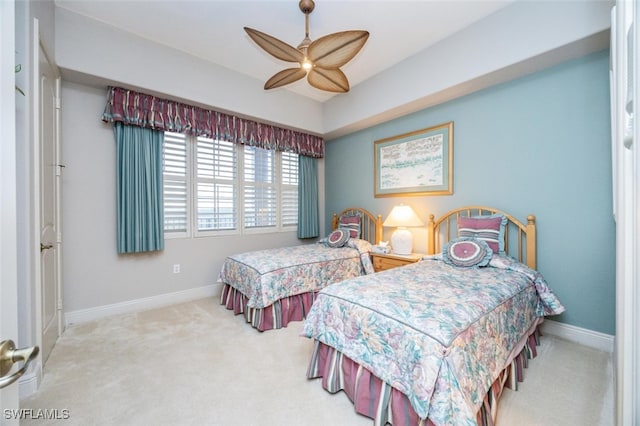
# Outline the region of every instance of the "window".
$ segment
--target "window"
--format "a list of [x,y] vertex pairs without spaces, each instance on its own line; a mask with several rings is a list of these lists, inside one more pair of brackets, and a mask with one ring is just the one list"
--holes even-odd
[[163,172],[164,222],[164,227],[165,235],[169,234],[186,233],[188,228],[188,211],[187,207],[188,195],[187,153],[185,136],[180,134],[165,132],[163,151]]
[[275,152],[248,146],[244,146],[244,158],[243,199],[244,224],[245,228],[270,228],[276,226],[276,198],[275,175]]
[[198,137],[196,143],[196,194],[195,198],[197,223],[197,231],[233,230],[237,229],[237,210],[236,195],[237,159],[234,143],[225,141],[219,141],[203,137]]
[[163,169],[164,177],[164,190],[165,238],[252,232],[272,232],[296,229],[298,214],[298,154],[279,152],[202,137],[185,136],[177,133],[165,132],[164,159]]
[[298,155],[294,153],[282,152],[281,155],[281,210],[282,208],[281,218],[283,226],[297,226],[298,220],[298,186],[299,182],[298,177]]

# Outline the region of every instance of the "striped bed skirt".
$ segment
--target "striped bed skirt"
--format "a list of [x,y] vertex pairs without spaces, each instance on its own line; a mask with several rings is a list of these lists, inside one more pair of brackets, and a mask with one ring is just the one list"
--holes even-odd
[[291,296],[281,299],[266,307],[260,308],[247,307],[247,302],[248,298],[242,293],[228,284],[224,284],[221,296],[221,304],[225,305],[227,309],[232,310],[235,315],[243,314],[247,322],[260,331],[283,328],[288,326],[288,322],[304,320],[312,305],[316,298],[317,292],[310,292]]
[[[355,411],[374,420],[374,426],[382,426],[389,424],[396,426],[434,426],[430,419],[421,419],[413,409],[407,397],[402,393],[381,380],[367,369],[335,349],[316,340],[307,373],[307,378],[312,379],[321,377],[324,389],[333,394],[343,390],[354,405]],[[536,347],[539,343],[539,327],[535,326],[532,332],[526,335],[515,350],[511,360],[499,374],[489,389],[477,414],[476,418],[478,426],[493,426],[497,415],[497,404],[505,386],[517,391],[517,384],[524,380],[524,370],[528,365],[528,360],[537,356]]]

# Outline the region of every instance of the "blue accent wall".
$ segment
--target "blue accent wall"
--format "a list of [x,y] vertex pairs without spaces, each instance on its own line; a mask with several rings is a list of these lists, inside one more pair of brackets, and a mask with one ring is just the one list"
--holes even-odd
[[[363,207],[386,218],[393,206],[402,202],[411,205],[426,224],[430,213],[437,217],[451,209],[467,205],[486,205],[506,211],[524,222],[530,213],[536,216],[538,228],[538,269],[568,310],[552,320],[612,335],[615,331],[615,224],[612,212],[612,174],[610,140],[609,50],[576,59],[528,76],[499,85],[327,142],[325,165],[326,229],[330,229],[331,214],[352,206]],[[444,123],[454,121],[453,172],[453,195],[374,198],[374,141]],[[426,238],[426,232],[414,231],[415,238]],[[421,240],[413,248],[420,248]]]

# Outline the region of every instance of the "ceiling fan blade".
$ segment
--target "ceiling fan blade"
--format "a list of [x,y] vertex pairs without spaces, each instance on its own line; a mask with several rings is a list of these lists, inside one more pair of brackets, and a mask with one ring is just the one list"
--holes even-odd
[[294,47],[276,38],[262,32],[247,27],[243,27],[252,40],[268,53],[277,58],[289,62],[303,62],[304,58],[304,54]]
[[307,79],[310,85],[321,90],[339,93],[348,92],[350,88],[347,78],[343,72],[339,69],[327,69],[316,67],[312,69],[308,72]]
[[307,54],[309,60],[315,64],[315,66],[327,69],[336,69],[345,64],[355,56],[365,44],[369,36],[369,31],[353,30],[329,34],[312,42],[308,47]]
[[283,86],[294,82],[303,78],[307,73],[303,68],[290,68],[279,72],[274,75],[265,83],[264,88],[266,90],[275,88]]

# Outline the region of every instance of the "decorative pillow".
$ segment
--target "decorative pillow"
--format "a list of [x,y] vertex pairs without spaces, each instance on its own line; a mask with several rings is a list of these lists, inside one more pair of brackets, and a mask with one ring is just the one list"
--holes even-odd
[[485,240],[465,237],[461,237],[449,241],[443,248],[442,255],[443,261],[451,265],[461,267],[481,267],[485,266],[490,262],[493,252]]
[[360,238],[361,230],[361,217],[357,215],[353,215],[351,216],[341,216],[339,220],[338,229],[343,229],[348,230],[351,238]]
[[459,217],[457,222],[458,224],[458,237],[468,237],[480,239],[486,241],[491,249],[495,252],[501,254],[505,254],[504,247],[504,235],[507,219],[504,215],[498,214],[492,215],[465,217]]
[[330,247],[336,248],[339,247],[343,247],[350,238],[348,230],[340,229],[335,229],[327,238],[326,244]]

